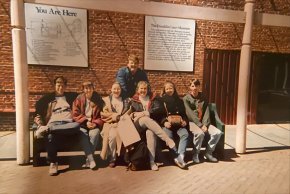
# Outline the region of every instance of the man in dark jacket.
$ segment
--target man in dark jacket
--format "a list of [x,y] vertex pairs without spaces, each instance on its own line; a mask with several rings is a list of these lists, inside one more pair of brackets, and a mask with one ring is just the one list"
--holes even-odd
[[117,82],[119,82],[122,89],[121,97],[124,99],[128,97],[132,97],[135,93],[136,87],[139,81],[147,81],[145,82],[149,83],[147,76],[144,70],[143,70],[138,67],[139,63],[139,60],[137,56],[132,54],[128,56],[128,62],[127,67],[123,67],[118,70],[116,77]]
[[62,135],[75,134],[80,133],[79,126],[78,122],[73,122],[71,111],[72,104],[78,93],[70,92],[65,92],[67,81],[63,76],[54,78],[55,92],[45,95],[36,103],[36,109],[34,121],[38,125],[36,132],[35,131],[36,138],[42,138],[47,135],[47,143],[48,161],[50,162],[49,175],[57,175],[58,171],[57,155],[57,151],[58,135]]

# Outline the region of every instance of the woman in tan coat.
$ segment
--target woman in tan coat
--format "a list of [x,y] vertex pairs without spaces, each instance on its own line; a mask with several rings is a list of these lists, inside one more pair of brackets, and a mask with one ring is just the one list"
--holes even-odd
[[121,88],[119,82],[114,82],[111,89],[111,94],[108,96],[103,98],[105,105],[102,112],[101,113],[102,120],[105,122],[101,134],[103,138],[103,143],[102,150],[100,155],[103,160],[107,159],[107,155],[110,155],[110,162],[109,166],[111,167],[115,167],[116,163],[116,155],[120,155],[121,148],[122,144],[122,142],[118,134],[117,129],[118,123],[120,119],[120,116],[126,113],[129,109],[129,100],[127,99],[122,99],[121,94]]

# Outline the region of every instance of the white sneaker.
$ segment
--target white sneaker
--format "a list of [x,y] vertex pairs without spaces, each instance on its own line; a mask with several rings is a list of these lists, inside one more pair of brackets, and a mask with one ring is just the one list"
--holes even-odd
[[151,170],[154,171],[158,171],[159,169],[155,162],[151,162],[153,163],[150,163]]
[[85,164],[82,165],[83,168],[89,168],[90,167],[90,163],[88,159],[86,159]]
[[193,154],[193,159],[192,159],[195,164],[199,164],[200,163],[199,156],[198,154]]
[[49,175],[52,176],[54,176],[58,174],[58,163],[57,162],[55,163],[50,163],[49,171]]
[[87,156],[86,162],[86,166],[90,168],[90,169],[94,169],[96,166],[95,159],[94,161],[93,154],[92,156],[91,154]]
[[95,161],[90,161],[89,164],[89,168],[91,169],[95,169],[96,165]]
[[43,138],[45,133],[49,131],[47,130],[50,129],[46,126],[42,126],[38,127],[39,128],[35,131],[35,135],[37,139]]
[[182,169],[185,169],[186,168],[186,164],[183,160],[181,155],[177,155],[179,156],[175,158],[174,161],[176,165]]
[[208,160],[210,162],[218,162],[218,160],[214,157],[213,157],[211,153],[206,152],[204,156],[204,158]]

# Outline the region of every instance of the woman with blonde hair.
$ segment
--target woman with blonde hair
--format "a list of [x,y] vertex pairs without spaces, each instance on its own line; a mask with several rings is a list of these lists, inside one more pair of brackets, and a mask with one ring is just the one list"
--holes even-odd
[[151,169],[157,171],[158,167],[155,162],[156,138],[157,137],[164,141],[169,148],[171,153],[174,155],[174,162],[181,168],[185,168],[186,166],[182,159],[180,155],[178,155],[176,147],[174,142],[162,129],[158,123],[160,119],[164,112],[164,109],[157,97],[148,92],[148,83],[145,81],[138,82],[135,95],[132,97],[131,106],[131,113],[130,115],[133,120],[136,127],[141,137],[146,135],[147,146],[149,151],[150,165]]
[[[188,138],[188,130],[187,132],[188,120],[186,114],[184,105],[182,100],[180,99],[175,86],[173,82],[167,81],[164,85],[162,92],[162,96],[161,99],[164,105],[166,110],[166,115],[165,113],[162,119],[161,124],[161,125],[169,137],[173,138],[173,135],[176,134],[179,138],[178,152],[182,157],[182,159],[184,159],[184,155],[186,150]],[[171,121],[173,117],[175,117],[175,121]]]

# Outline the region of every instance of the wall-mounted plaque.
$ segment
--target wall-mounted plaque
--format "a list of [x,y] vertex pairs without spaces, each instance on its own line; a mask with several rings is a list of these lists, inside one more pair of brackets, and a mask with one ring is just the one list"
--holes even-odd
[[195,35],[195,20],[183,19],[161,17],[149,16],[145,16],[145,45],[144,68],[147,70],[153,70],[176,71],[193,71],[194,61]]
[[36,4],[25,3],[26,38],[27,42],[27,52],[28,64],[49,65],[69,66],[88,67],[87,19],[87,10],[71,8],[59,7]]

